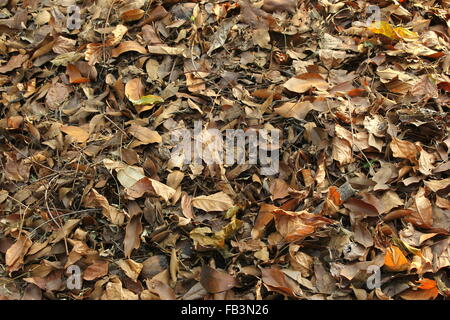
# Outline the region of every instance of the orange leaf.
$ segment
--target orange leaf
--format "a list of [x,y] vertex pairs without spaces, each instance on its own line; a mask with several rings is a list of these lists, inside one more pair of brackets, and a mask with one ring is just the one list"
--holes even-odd
[[138,20],[142,18],[145,12],[146,11],[144,11],[140,9],[134,9],[123,12],[120,19],[126,22],[134,21]]
[[447,92],[450,92],[450,83],[448,82],[442,82],[437,85],[437,88],[443,90]]
[[356,88],[355,88],[351,90],[346,93],[351,97],[355,97],[362,96],[365,91],[364,89]]
[[21,116],[13,116],[8,118],[7,119],[7,128],[10,129],[17,129],[22,125],[23,121],[23,117]]
[[401,298],[407,300],[432,300],[436,298],[439,294],[439,291],[437,287],[433,287],[435,288],[427,289],[421,289],[417,290],[411,289],[407,290],[400,295]]
[[339,206],[343,204],[340,193],[339,194],[339,189],[334,186],[331,186],[329,189],[328,197],[335,205]]
[[417,288],[425,290],[432,289],[436,287],[436,282],[437,281],[425,278],[424,279],[417,281],[421,285]]
[[410,263],[401,250],[397,247],[392,245],[392,246],[388,248],[384,259],[384,266],[391,271],[398,272],[407,270],[409,267]]
[[67,66],[66,73],[68,74],[69,78],[69,82],[73,84],[81,83],[85,83],[91,81],[87,78],[83,77],[82,76],[79,70],[72,64],[68,64]]

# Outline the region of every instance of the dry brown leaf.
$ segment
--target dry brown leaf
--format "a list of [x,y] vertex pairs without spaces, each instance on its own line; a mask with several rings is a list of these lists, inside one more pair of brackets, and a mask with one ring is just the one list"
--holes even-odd
[[332,154],[332,158],[340,163],[340,165],[345,165],[350,163],[354,161],[352,149],[350,143],[346,140],[336,137],[333,138],[332,147],[333,145]]
[[434,192],[438,192],[440,190],[447,188],[450,184],[450,178],[445,178],[447,179],[437,180],[432,180],[424,181],[425,185]]
[[138,295],[129,290],[125,288],[123,288],[122,283],[119,278],[116,276],[109,280],[111,281],[106,284],[106,286],[105,290],[101,298],[101,300],[138,300]]
[[427,228],[431,228],[433,225],[433,211],[431,203],[425,195],[425,188],[420,188],[415,197],[415,204],[416,210],[404,220],[411,222],[416,225],[420,227]]
[[112,32],[112,34],[106,41],[106,45],[109,46],[115,46],[120,43],[120,42],[125,34],[128,32],[128,28],[125,26],[121,24],[120,24],[116,26]]
[[0,73],[6,73],[18,68],[22,66],[23,63],[27,60],[29,56],[25,54],[19,54],[10,58],[10,59],[6,65],[0,66]]
[[89,193],[84,199],[84,205],[89,208],[93,208],[102,207],[102,213],[114,224],[118,225],[122,225],[125,217],[123,213],[116,208],[110,205],[108,201],[104,196],[100,194],[93,188]]
[[305,73],[292,78],[287,81],[283,86],[290,91],[298,93],[304,93],[314,88],[323,91],[327,90],[329,88],[329,84],[324,80],[320,74],[312,73]]
[[126,227],[125,233],[124,244],[124,252],[126,257],[129,258],[131,255],[133,249],[138,249],[140,246],[140,236],[143,230],[142,224],[141,221],[141,215],[137,215],[139,216],[133,216],[128,223]]
[[403,140],[393,137],[390,146],[391,149],[394,157],[407,159],[411,161],[413,163],[417,163],[417,158],[416,160],[417,153],[417,149],[415,145],[411,142]]
[[76,142],[81,143],[82,143],[86,142],[89,138],[89,133],[85,130],[82,128],[74,126],[61,126],[60,130],[68,135],[73,138]]
[[205,289],[210,293],[217,293],[229,290],[233,288],[236,284],[236,280],[232,276],[225,272],[217,270],[205,265],[202,268],[200,275],[200,282]]
[[297,297],[297,296],[291,287],[288,283],[285,274],[279,269],[275,267],[267,268],[261,269],[262,275],[262,280],[264,284],[269,290],[279,292],[279,293],[293,297]]
[[185,48],[181,47],[158,46],[157,46],[148,46],[148,51],[152,54],[171,55],[181,55],[185,50]]
[[155,294],[162,300],[175,300],[176,296],[172,288],[163,282],[156,279],[150,279],[152,280],[147,280],[146,283],[148,289],[151,293]]
[[144,10],[138,9],[131,9],[133,10],[129,10],[122,13],[120,17],[124,22],[127,22],[139,20],[144,16],[145,12]]
[[233,201],[225,192],[220,192],[207,196],[199,196],[192,199],[192,204],[194,207],[208,212],[213,211],[224,211],[230,209],[234,205]]
[[289,186],[284,180],[280,179],[276,179],[271,182],[269,191],[272,194],[271,199],[273,200],[282,199],[288,196],[289,196]]
[[112,57],[115,58],[124,53],[132,51],[137,52],[143,54],[148,54],[148,53],[147,49],[142,46],[135,41],[125,41],[120,43],[117,47],[112,50]]
[[63,54],[74,51],[75,49],[76,44],[76,40],[68,38],[62,36],[58,36],[52,47],[53,52],[54,52],[58,54]]
[[11,272],[19,270],[22,266],[24,262],[24,258],[28,251],[32,245],[32,241],[25,235],[22,234],[17,238],[15,242],[6,252],[5,257],[5,261],[7,268],[8,272],[12,273]]
[[354,198],[350,198],[344,205],[347,209],[349,209],[352,214],[359,218],[372,217],[378,216],[380,213],[375,206],[365,201],[358,199]]
[[144,94],[144,87],[140,78],[134,78],[126,83],[125,88],[125,94],[128,99],[132,101],[139,100]]
[[91,281],[102,277],[108,274],[109,262],[106,260],[96,260],[86,268],[83,272],[83,279],[87,281]]
[[73,84],[84,83],[88,82],[91,80],[82,76],[80,72],[76,67],[76,66],[72,64],[68,64],[67,66],[66,73],[68,74],[69,78],[69,82]]
[[[128,277],[134,281],[136,281],[138,278],[143,268],[143,264],[135,261],[131,259],[120,259],[117,263],[117,264],[124,272]],[[138,247],[133,247],[136,249],[140,246],[136,246]],[[124,252],[128,252],[128,246],[126,251]]]
[[258,239],[262,237],[265,228],[273,219],[273,213],[272,213],[277,207],[273,205],[264,203],[262,203],[257,217],[256,218],[251,234],[253,239]]
[[58,82],[54,84],[53,84],[47,92],[45,100],[46,105],[52,110],[56,110],[61,107],[61,105],[65,102],[69,95],[71,91],[71,88],[64,84]]
[[162,139],[160,135],[155,131],[148,128],[136,125],[132,125],[128,130],[128,134],[129,133],[137,139],[143,144],[160,143],[162,142]]
[[296,212],[281,210],[283,209],[274,209],[273,214],[275,219],[275,223],[277,231],[283,236],[286,242],[290,242],[305,238],[307,236],[313,234],[318,227],[322,227],[328,224],[334,222],[331,219],[305,211]]
[[308,113],[310,111],[314,109],[314,107],[311,102],[306,101],[303,101],[299,102],[287,102],[282,105],[279,107],[274,109],[275,112],[280,115],[286,118],[292,117],[300,120],[304,120],[304,119]]
[[186,192],[182,192],[181,200],[181,204],[182,212],[185,217],[189,219],[194,219],[195,216],[194,216],[192,204],[192,199]]
[[68,219],[65,224],[55,232],[52,234],[51,238],[50,243],[56,243],[69,236],[69,235],[79,223],[81,219]]
[[148,193],[162,197],[167,203],[172,197],[175,193],[177,191],[160,182],[146,177],[143,177],[130,187],[126,191],[128,195],[134,198],[138,198],[142,197],[146,193]]

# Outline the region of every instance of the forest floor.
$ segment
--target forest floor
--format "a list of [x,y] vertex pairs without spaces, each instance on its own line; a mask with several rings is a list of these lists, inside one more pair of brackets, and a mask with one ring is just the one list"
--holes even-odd
[[[327,299],[390,300],[448,299],[450,295],[450,141],[449,131],[450,73],[450,0],[347,1],[331,0],[192,1],[114,0],[0,0],[0,299],[184,300],[195,299]],[[226,144],[228,133],[248,137],[245,143]],[[243,155],[243,161],[224,161],[224,155],[236,152]]]

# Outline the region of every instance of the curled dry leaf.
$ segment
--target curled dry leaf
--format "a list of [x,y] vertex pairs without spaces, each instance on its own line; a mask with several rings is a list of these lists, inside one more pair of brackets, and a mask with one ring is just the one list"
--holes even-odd
[[19,270],[22,266],[24,262],[24,258],[28,251],[32,245],[32,241],[25,235],[21,234],[16,240],[14,244],[6,251],[5,258],[5,262],[8,270],[11,274],[11,272]]
[[345,204],[344,202],[344,207],[345,207],[350,210],[351,213],[357,217],[361,218],[370,217],[374,217],[379,215],[379,213],[375,206],[365,201],[358,199],[354,198],[350,198]]
[[143,177],[135,183],[130,187],[126,191],[128,195],[134,198],[138,198],[142,197],[146,193],[156,195],[161,197],[168,202],[172,197],[175,193],[177,191],[160,182],[146,177]]
[[137,52],[143,54],[148,54],[148,53],[147,49],[139,44],[135,41],[125,41],[120,43],[117,47],[112,50],[112,57],[115,58],[124,53],[132,51]]
[[273,213],[275,220],[276,227],[279,233],[283,236],[285,241],[290,242],[298,240],[304,238],[309,235],[313,234],[318,227],[322,227],[333,222],[331,219],[305,211],[296,212],[281,210],[283,209],[275,209]]
[[192,204],[192,199],[186,192],[182,192],[181,200],[181,204],[182,212],[185,217],[189,219],[194,219],[194,216]]
[[104,50],[104,45],[101,43],[90,43],[86,45],[85,60],[88,61],[89,65],[95,65],[99,60],[103,50]]
[[413,211],[411,215],[410,215],[404,220],[411,222],[416,225],[423,228],[431,228],[433,225],[433,212],[432,205],[425,195],[425,189],[421,187],[415,197],[415,201],[416,211]]
[[123,287],[122,283],[119,278],[115,275],[106,285],[106,287],[104,292],[101,297],[101,300],[138,300],[138,295],[127,289]]
[[391,142],[390,145],[394,157],[402,158],[410,160],[413,163],[417,163],[416,154],[417,156],[417,150],[416,146],[412,143],[408,141],[402,140],[399,139],[394,137]]
[[255,221],[254,226],[251,233],[253,239],[258,239],[262,237],[265,227],[272,221],[274,216],[272,212],[277,209],[279,208],[275,206],[270,204],[263,203],[262,205],[261,203],[260,209]]
[[[122,259],[117,262],[118,266],[122,269],[127,276],[134,281],[136,281],[140,274],[143,268],[143,264],[137,262],[131,259]],[[126,251],[124,252],[128,252],[128,246]]]
[[124,247],[124,252],[126,257],[129,258],[131,255],[133,249],[138,249],[140,246],[140,236],[143,230],[141,219],[141,215],[133,216],[128,223],[125,230]]
[[84,200],[84,205],[89,208],[95,208],[99,207],[102,208],[102,213],[114,224],[118,225],[122,225],[125,217],[123,213],[116,208],[110,205],[105,197],[97,192],[94,188],[89,193]]
[[72,64],[68,64],[67,66],[66,73],[68,74],[69,78],[69,82],[73,84],[84,83],[88,82],[91,80],[89,79],[81,76],[81,75],[80,71]]
[[112,34],[106,41],[106,45],[109,46],[115,46],[120,43],[124,35],[128,32],[128,28],[125,26],[121,24],[120,24],[116,26],[112,32]]
[[264,284],[269,290],[279,292],[285,295],[293,297],[297,297],[294,291],[288,283],[285,275],[279,268],[273,267],[271,268],[267,268],[261,269],[262,275],[262,280]]

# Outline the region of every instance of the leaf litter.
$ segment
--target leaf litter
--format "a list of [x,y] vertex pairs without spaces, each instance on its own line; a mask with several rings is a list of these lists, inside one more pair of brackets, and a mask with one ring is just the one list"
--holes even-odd
[[[450,225],[449,48],[448,1],[395,1],[375,2],[270,0],[208,1],[87,1],[80,4],[81,19],[77,28],[69,24],[68,7],[76,1],[29,1],[1,1],[0,72],[2,112],[0,118],[1,161],[0,190],[0,299],[174,300],[205,299],[289,299],[330,300],[445,299],[450,297]],[[280,129],[280,168],[273,176],[262,175],[261,164],[208,164],[204,154],[201,163],[187,164],[170,154],[176,143],[170,133],[178,129],[191,129],[199,119],[205,129]],[[68,281],[73,265],[81,271],[81,288],[70,288]],[[380,5],[381,21],[366,24],[369,5]],[[380,272],[379,285],[370,286],[374,268]]]

